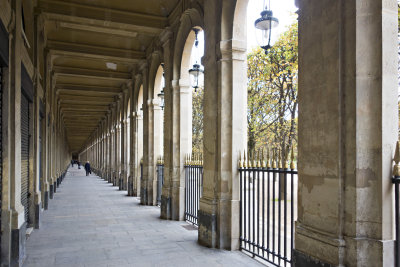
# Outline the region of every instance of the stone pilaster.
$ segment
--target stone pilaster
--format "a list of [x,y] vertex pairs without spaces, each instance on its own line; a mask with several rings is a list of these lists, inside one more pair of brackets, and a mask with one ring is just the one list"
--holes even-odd
[[394,260],[393,221],[393,200],[391,178],[392,158],[396,142],[398,125],[397,88],[397,1],[369,0],[364,1],[352,0],[350,1],[320,1],[316,5],[306,1],[299,1],[299,146],[298,217],[295,232],[294,266],[378,266],[393,266]]
[[164,184],[162,189],[161,204],[161,219],[172,219],[171,204],[171,186],[172,168],[173,164],[172,159],[172,139],[173,125],[171,120],[172,118],[173,105],[172,98],[172,83],[171,85],[172,77],[173,51],[173,36],[170,29],[166,29],[161,36],[161,41],[163,45],[164,67],[164,77],[165,81],[164,96],[164,113],[163,136],[164,174]]
[[143,157],[143,141],[142,143],[143,137],[143,112],[139,110],[136,114],[136,136],[135,140],[136,144],[136,160],[134,185],[134,195],[139,197],[140,195],[141,197],[141,187],[142,181],[140,164],[141,160]]

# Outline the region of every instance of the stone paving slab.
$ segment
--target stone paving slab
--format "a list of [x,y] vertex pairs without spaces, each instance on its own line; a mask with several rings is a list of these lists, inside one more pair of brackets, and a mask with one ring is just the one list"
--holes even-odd
[[25,267],[69,266],[96,267],[119,266],[191,266],[265,266],[241,252],[210,249],[197,244],[197,232],[183,222],[161,220],[159,207],[141,206],[138,199],[134,197],[127,197],[127,191],[122,191],[94,175],[86,177],[83,169],[75,167],[69,169],[65,178],[54,197],[49,203],[49,209],[41,214],[41,228],[32,233],[26,244],[26,254]]

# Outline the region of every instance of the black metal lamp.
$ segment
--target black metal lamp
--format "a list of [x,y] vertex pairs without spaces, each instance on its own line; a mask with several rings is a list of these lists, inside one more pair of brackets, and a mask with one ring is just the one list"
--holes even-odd
[[[164,92],[165,84],[165,80],[162,85],[162,89],[160,93],[156,95],[160,98],[160,101],[161,99],[160,106],[162,109],[163,110],[165,106],[164,97]],[[161,65],[163,69],[163,80],[165,79],[164,76],[164,63],[161,64]]]
[[[204,71],[198,63],[197,61],[198,57],[196,55],[196,62],[193,66],[193,68],[189,70],[189,73],[191,77],[191,85],[195,90],[196,93],[198,86],[199,88],[199,80],[200,76],[204,73]],[[198,44],[199,42],[197,37],[198,35],[199,29],[193,28],[193,30],[195,33],[196,38],[195,41],[195,47],[197,53],[198,48]]]
[[[265,9],[260,13],[261,17],[259,18],[255,21],[255,28],[261,30],[261,38],[258,40],[260,47],[264,49],[267,55],[268,51],[271,47],[270,40],[271,42],[271,35],[272,29],[277,27],[279,25],[279,21],[277,18],[273,17],[273,13],[268,7],[264,5]],[[270,8],[270,0],[269,1],[269,6]]]
[[159,94],[156,95],[160,98],[161,102],[160,100],[160,106],[162,109],[163,110],[165,105],[164,100],[164,87]]

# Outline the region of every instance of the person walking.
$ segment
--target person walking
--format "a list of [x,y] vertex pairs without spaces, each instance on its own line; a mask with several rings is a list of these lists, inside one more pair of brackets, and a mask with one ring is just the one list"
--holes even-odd
[[71,160],[71,165],[73,168],[74,164],[74,160]]
[[91,175],[91,169],[89,161],[87,161],[84,167],[86,171],[86,176],[89,176],[89,172]]

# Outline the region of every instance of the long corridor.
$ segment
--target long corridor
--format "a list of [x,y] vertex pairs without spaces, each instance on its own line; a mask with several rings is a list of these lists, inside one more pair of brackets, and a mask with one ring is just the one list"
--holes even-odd
[[32,233],[26,244],[27,255],[24,266],[28,267],[37,266],[132,266],[262,266],[258,262],[238,251],[232,252],[206,248],[197,244],[197,230],[186,222],[168,221],[159,219],[160,212],[158,207],[140,205],[137,198],[127,197],[126,191],[120,191],[115,187],[95,175],[85,176],[83,168],[79,170],[76,165],[69,169],[63,182],[57,190],[47,212],[43,212],[41,228]]

